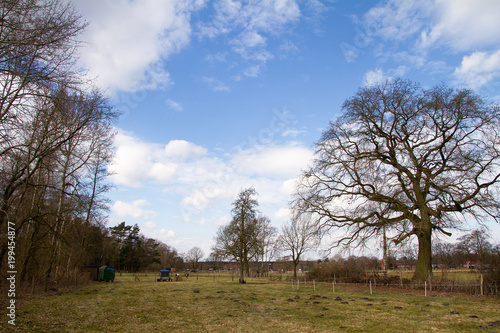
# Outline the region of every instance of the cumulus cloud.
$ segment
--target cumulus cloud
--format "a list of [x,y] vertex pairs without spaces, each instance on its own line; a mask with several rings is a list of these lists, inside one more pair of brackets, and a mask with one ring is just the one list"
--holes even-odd
[[162,228],[161,230],[160,228],[158,235],[160,239],[167,239],[175,237],[175,232],[171,230],[169,230]]
[[252,175],[261,175],[287,177],[296,176],[305,168],[311,160],[313,154],[311,150],[298,146],[271,146],[269,147],[259,147],[255,149],[240,152],[233,157],[233,161],[239,171],[245,174]]
[[145,181],[152,180],[167,183],[173,181],[177,177],[181,177],[186,170],[183,164],[190,159],[198,159],[204,156],[208,152],[205,148],[183,140],[172,140],[165,145],[154,143],[145,142],[126,133],[121,132],[115,137],[116,152],[109,166],[112,181],[116,184],[134,187],[141,187]]
[[141,229],[141,233],[143,233],[146,237],[158,240],[170,245],[175,244],[176,246],[181,245],[175,241],[177,241],[177,236],[175,232],[175,231],[163,228],[159,228],[155,225],[154,227],[148,227],[146,222],[146,229]]
[[499,50],[491,54],[484,52],[475,52],[467,56],[463,57],[460,67],[456,68],[454,74],[459,83],[466,83],[470,88],[476,89],[495,79],[500,77],[500,50]]
[[166,157],[171,158],[178,160],[183,160],[202,157],[207,153],[207,149],[184,140],[171,140],[165,147],[165,151]]
[[[283,32],[285,28],[296,22],[300,18],[301,14],[298,4],[293,0],[277,0],[242,3],[238,1],[227,0],[215,2],[213,6],[215,13],[213,21],[207,24],[202,24],[199,29],[199,34],[200,38],[214,38],[222,34],[226,34],[230,35],[230,45],[232,45],[232,51],[247,61],[251,61],[263,64],[274,58],[273,54],[268,48],[268,38],[274,36]],[[259,65],[245,68],[243,75],[250,77],[255,77],[260,74],[262,67]]]
[[[227,34],[235,29],[239,29],[246,33],[251,33],[260,31],[265,32],[279,32],[288,24],[297,20],[300,16],[300,9],[295,0],[278,0],[255,2],[242,3],[238,1],[226,0],[214,3],[215,16],[214,21],[201,27],[200,32],[202,37],[208,37],[212,38],[220,34]],[[250,43],[249,47],[253,47]]]
[[[197,189],[184,198],[181,202],[185,207],[190,209],[194,209],[198,211],[204,211],[219,198],[228,197],[231,195],[231,191],[227,188],[219,188],[208,185],[202,189]],[[230,184],[227,184],[229,188]]]
[[415,42],[418,48],[426,48],[440,46],[446,46],[463,52],[472,48],[493,46],[498,44],[500,37],[497,32],[500,28],[500,22],[497,17],[500,10],[500,2],[493,0],[479,0],[475,1],[463,0],[414,0],[402,1],[390,0],[382,2],[365,13],[362,19],[362,24],[366,38],[379,37],[385,40],[398,41],[411,39]]
[[84,34],[85,48],[81,48],[81,60],[89,70],[91,76],[97,76],[97,82],[102,88],[114,91],[122,90],[131,91],[143,88],[153,89],[167,85],[171,83],[170,75],[163,67],[158,65],[160,61],[183,48],[189,43],[191,33],[190,18],[191,12],[200,8],[203,4],[198,1],[187,1],[183,0],[163,1],[146,0],[142,1],[125,1],[72,0],[76,6],[86,17],[90,23]]
[[[115,184],[136,187],[148,186],[154,188],[168,185],[168,190],[164,191],[166,201],[178,207],[178,217],[186,223],[204,223],[208,225],[218,225],[223,222],[216,217],[227,211],[239,191],[250,186],[254,186],[259,194],[258,200],[262,203],[262,214],[284,221],[288,219],[287,207],[295,185],[295,179],[310,162],[314,152],[306,148],[294,144],[282,145],[254,146],[250,149],[242,150],[235,150],[220,157],[214,156],[205,148],[184,140],[173,140],[165,144],[152,143],[141,140],[127,133],[119,132],[116,138],[117,151],[109,169],[115,173],[111,179]],[[154,230],[158,234],[157,226],[150,220],[156,217],[156,213],[147,209],[149,203],[143,199],[131,202],[117,201],[112,206],[113,215],[120,218],[128,217],[149,220],[145,225],[148,232]],[[167,230],[162,238],[168,239]],[[227,222],[227,216],[222,220]]]
[[[361,28],[351,43],[344,43],[341,47],[348,62],[355,61],[361,50],[369,45],[378,45],[374,50],[376,56],[385,64],[391,59],[391,64],[405,64],[398,69],[385,69],[388,75],[402,76],[412,68],[427,68],[431,71],[452,74],[459,85],[465,84],[473,88],[477,88],[499,77],[498,70],[498,46],[500,42],[498,13],[500,12],[500,2],[495,0],[411,0],[405,1],[387,0],[370,9],[360,18],[354,18]],[[429,61],[429,56],[435,49],[444,49],[447,53],[464,54],[460,65],[447,63],[442,60]],[[364,84],[369,85],[380,80],[383,74],[380,69],[366,73]]]
[[286,222],[290,221],[291,217],[291,213],[289,208],[280,208],[279,210],[275,212],[273,218],[276,220]]
[[381,5],[371,8],[363,17],[363,25],[368,37],[372,37],[376,36],[388,40],[402,40],[407,38],[420,32],[424,25],[424,20],[430,13],[432,7],[432,1],[426,0],[401,1],[389,0],[391,1],[382,2]]
[[[199,38],[213,38],[222,34],[230,34],[229,41],[233,53],[248,61],[263,63],[275,57],[268,48],[268,39],[284,32],[286,28],[297,22],[301,15],[300,9],[295,0],[277,0],[242,3],[238,1],[226,0],[207,4],[205,0],[180,0],[162,1],[150,0],[134,1],[120,0],[114,1],[82,0],[71,0],[90,23],[82,36],[85,47],[81,49],[80,60],[100,87],[111,92],[165,88],[173,84],[173,80],[163,61],[184,48],[190,43],[194,28]],[[214,13],[212,22],[191,22],[192,14],[207,6],[213,6]],[[214,80],[212,88],[217,91],[227,91],[229,87]],[[207,57],[225,62],[226,53]],[[254,68],[253,72],[246,71],[246,75],[252,77],[259,74]]]
[[148,174],[147,170],[150,170],[152,165],[151,152],[155,147],[150,145],[124,133],[118,133],[115,139],[115,144],[117,147],[115,154],[109,166],[109,170],[112,175],[111,178],[115,184],[131,186],[132,187],[138,187],[148,178]]
[[213,77],[203,77],[202,80],[204,82],[209,86],[211,90],[218,92],[225,92],[230,91],[230,87],[221,81]]
[[378,84],[382,83],[389,78],[383,73],[382,69],[377,69],[372,71],[368,71],[364,76],[363,85],[369,87]]
[[396,77],[400,77],[404,75],[407,70],[407,66],[400,66],[398,67],[389,69],[386,74],[382,69],[378,68],[376,70],[372,70],[365,73],[363,80],[363,86],[369,87],[375,85],[384,83],[392,80]]
[[292,178],[294,179],[289,179],[283,182],[281,187],[280,192],[285,195],[291,197],[295,192],[296,194],[296,189],[298,182],[298,178]]
[[151,229],[153,229],[157,227],[157,224],[153,222],[149,221],[144,224],[146,228]]
[[117,201],[113,204],[112,209],[113,213],[117,216],[121,218],[130,217],[138,219],[140,218],[145,219],[151,219],[156,217],[157,213],[151,210],[146,210],[141,206],[148,206],[149,202],[145,200],[137,200],[128,203],[121,201]]
[[486,47],[497,45],[500,40],[498,32],[500,29],[500,21],[497,16],[500,11],[500,2],[495,0],[478,0],[474,1],[464,0],[443,0],[435,2],[432,8],[434,24],[422,32],[421,38],[422,46],[429,46],[441,43],[451,46],[454,50],[465,51],[470,50],[471,48]]

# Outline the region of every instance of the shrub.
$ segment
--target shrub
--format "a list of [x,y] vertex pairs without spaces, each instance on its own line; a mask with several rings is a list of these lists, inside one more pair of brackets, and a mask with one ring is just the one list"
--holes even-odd
[[367,276],[367,270],[375,269],[377,264],[377,260],[364,257],[356,258],[358,257],[351,257],[344,261],[327,261],[317,264],[308,274],[308,279],[321,280],[332,280],[334,277],[337,282],[352,283],[361,283],[366,282]]

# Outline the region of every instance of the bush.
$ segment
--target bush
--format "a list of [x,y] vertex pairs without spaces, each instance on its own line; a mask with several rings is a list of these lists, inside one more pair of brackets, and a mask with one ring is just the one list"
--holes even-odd
[[498,290],[500,287],[500,267],[496,267],[491,270],[487,271],[483,276],[484,280],[483,280],[485,288],[485,293],[487,294],[491,294],[499,296]]
[[356,258],[358,257],[352,257],[344,261],[327,261],[317,264],[308,274],[308,279],[321,280],[332,280],[334,277],[337,282],[350,283],[362,283],[366,282],[367,274],[367,270],[377,269],[377,260],[364,257]]

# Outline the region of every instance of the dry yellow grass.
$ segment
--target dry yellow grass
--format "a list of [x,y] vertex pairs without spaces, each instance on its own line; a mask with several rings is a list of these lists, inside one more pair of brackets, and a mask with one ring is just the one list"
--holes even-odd
[[[343,286],[337,286],[334,294],[330,284],[316,284],[315,291],[312,282],[298,289],[290,284],[262,279],[249,279],[247,284],[240,285],[229,276],[192,276],[180,282],[156,282],[154,276],[139,276],[140,282],[129,276],[118,276],[115,283],[96,283],[66,292],[49,295],[27,296],[19,300],[15,331],[54,332],[144,332],[157,331],[180,332],[325,332],[379,332],[383,331],[428,332],[484,332],[485,327],[491,331],[500,330],[500,300],[485,297],[431,296],[381,293],[381,289],[375,288],[372,296],[367,289],[355,291]],[[1,324],[6,328],[6,320]]]

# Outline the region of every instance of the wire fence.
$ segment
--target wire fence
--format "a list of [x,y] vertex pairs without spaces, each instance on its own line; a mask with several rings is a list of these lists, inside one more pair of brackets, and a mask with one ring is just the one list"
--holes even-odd
[[[464,283],[453,281],[432,281],[432,279],[420,282],[416,282],[405,279],[401,279],[400,283],[385,283],[375,279],[369,279],[364,282],[350,282],[348,277],[344,278],[340,277],[321,279],[309,279],[305,277],[294,278],[290,277],[286,277],[283,281],[297,288],[309,286],[309,287],[324,284],[330,285],[334,292],[336,287],[347,286],[359,289],[365,289],[371,293],[378,290],[383,292],[392,291],[396,289],[411,291],[422,291],[426,296],[432,292],[447,293],[456,293],[472,295],[495,296],[500,298],[498,283],[486,283],[481,275],[479,281],[475,283]],[[276,276],[269,278],[273,280],[281,280]]]

